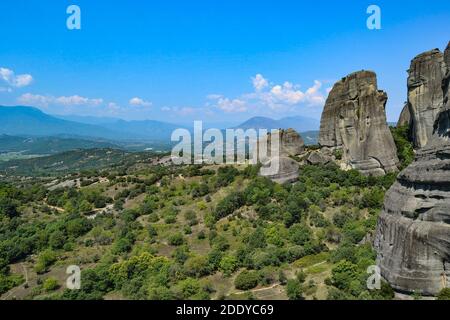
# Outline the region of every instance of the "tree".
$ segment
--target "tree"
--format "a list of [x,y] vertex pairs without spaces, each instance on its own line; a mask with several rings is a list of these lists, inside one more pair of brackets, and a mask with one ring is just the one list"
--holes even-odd
[[290,301],[291,300],[304,300],[303,293],[303,289],[301,283],[297,280],[288,280],[287,283],[286,289],[286,293]]
[[247,290],[255,288],[258,284],[259,276],[257,272],[253,271],[249,271],[245,270],[240,273],[236,278],[234,284],[235,282],[235,285],[236,289],[243,290]]
[[57,230],[52,233],[49,238],[49,245],[54,249],[60,249],[64,246],[66,239],[66,238],[63,232],[59,230]]
[[49,267],[54,263],[56,262],[57,258],[56,254],[53,251],[49,250],[44,250],[38,257],[37,262],[35,266],[35,271],[38,273],[43,273],[47,272]]
[[93,208],[91,203],[90,203],[86,200],[84,200],[80,203],[79,207],[79,211],[82,213],[87,213],[91,212]]
[[351,282],[354,280],[357,280],[358,273],[357,272],[357,266],[349,261],[343,260],[338,263],[332,270],[332,275],[331,279],[334,286],[342,290],[349,290],[351,286]]
[[219,265],[219,269],[223,272],[225,276],[229,276],[236,270],[237,266],[237,260],[234,256],[228,255],[227,255],[223,257],[222,258]]
[[0,215],[3,215],[11,218],[17,216],[18,216],[17,206],[18,202],[15,200],[2,196],[0,196]]
[[305,225],[303,224],[293,224],[289,229],[289,235],[292,242],[298,245],[303,245],[307,242],[311,240],[312,234],[311,229]]
[[210,265],[208,259],[204,256],[197,255],[187,259],[184,265],[185,267],[186,273],[191,276],[200,277],[207,275],[210,271]]

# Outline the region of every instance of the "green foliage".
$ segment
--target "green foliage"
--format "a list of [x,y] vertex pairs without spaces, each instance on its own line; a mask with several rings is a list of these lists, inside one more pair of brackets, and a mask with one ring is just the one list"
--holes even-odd
[[45,250],[38,256],[36,265],[35,266],[35,271],[40,274],[43,273],[47,272],[49,267],[54,264],[57,260],[57,256],[56,253],[50,250]]
[[401,163],[401,169],[406,168],[414,159],[414,153],[413,146],[411,142],[410,137],[409,126],[395,127],[390,127],[397,149],[398,157]]
[[297,280],[288,280],[287,282],[286,289],[286,293],[290,301],[291,300],[304,300],[303,293],[303,289],[301,283]]
[[0,295],[17,286],[23,283],[26,280],[20,275],[10,275],[0,274]]
[[183,243],[184,245],[185,240],[182,234],[178,232],[173,234],[168,238],[168,240],[169,244],[175,246],[181,246]]
[[238,265],[237,260],[234,256],[228,255],[224,256],[223,256],[221,260],[219,265],[219,269],[223,272],[225,276],[229,276],[236,270]]
[[439,300],[450,300],[450,288],[444,288],[438,293],[437,298]]
[[54,291],[60,287],[58,282],[57,279],[50,277],[46,279],[43,284],[43,289],[48,292]]
[[218,220],[232,214],[235,210],[239,209],[244,203],[244,198],[242,194],[237,192],[234,192],[225,197],[224,199],[219,202],[214,213],[214,217],[217,221]]
[[236,278],[234,283],[236,288],[236,289],[243,290],[249,290],[255,288],[258,284],[259,276],[257,272],[253,271],[249,271],[245,270],[240,273]]
[[331,278],[333,285],[339,289],[343,290],[349,288],[353,280],[357,280],[357,266],[350,262],[345,260],[343,260],[336,265],[332,270],[332,278]]

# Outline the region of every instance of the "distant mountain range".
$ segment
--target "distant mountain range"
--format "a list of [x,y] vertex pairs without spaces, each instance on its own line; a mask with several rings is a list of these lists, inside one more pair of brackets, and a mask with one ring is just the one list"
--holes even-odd
[[133,121],[127,121],[116,119],[106,118],[102,124],[100,118],[88,117],[82,117],[85,121],[89,120],[92,124],[85,123],[68,120],[46,114],[36,108],[19,106],[15,107],[0,107],[0,134],[4,134],[14,136],[33,136],[38,137],[64,135],[69,137],[88,138],[96,138],[107,139],[113,141],[135,140],[154,141],[161,141],[170,142],[171,133],[181,126],[177,125],[153,120]]
[[[36,108],[23,106],[9,107],[0,106],[0,153],[17,152],[24,154],[53,154],[75,149],[104,148],[119,148],[133,151],[148,150],[165,150],[171,144],[170,139],[173,130],[184,126],[153,120],[129,121],[113,118],[107,118],[76,116],[54,116],[45,113]],[[254,117],[235,127],[245,129],[253,128],[258,129],[292,128],[300,133],[309,132],[304,138],[307,144],[314,144],[317,140],[315,131],[319,129],[319,121],[311,118],[296,116],[288,117],[277,120],[265,117]],[[185,129],[192,130],[187,125]]]
[[235,127],[236,128],[248,129],[252,128],[257,129],[286,129],[290,128],[294,129],[298,132],[317,131],[320,127],[320,121],[315,119],[301,116],[295,116],[291,117],[286,117],[279,120],[275,120],[267,117],[254,117]]

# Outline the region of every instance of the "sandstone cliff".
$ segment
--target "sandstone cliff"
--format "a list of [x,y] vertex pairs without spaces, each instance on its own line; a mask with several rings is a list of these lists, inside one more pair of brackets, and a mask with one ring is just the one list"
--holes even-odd
[[399,119],[397,123],[397,127],[404,126],[410,126],[411,122],[411,115],[409,109],[408,104],[406,103],[402,110],[401,115],[400,113]]
[[369,175],[382,175],[388,172],[397,170],[398,160],[394,141],[386,121],[385,106],[387,99],[387,94],[377,88],[376,73],[369,71],[361,71],[349,75],[336,83],[328,96],[322,115],[319,139],[319,144],[324,147],[335,148],[343,148],[343,160],[351,167]]
[[444,56],[437,48],[423,53],[417,56],[411,61],[411,65],[408,71],[408,105],[411,116],[411,132],[415,148],[421,148],[426,145],[433,132],[433,125],[440,110],[443,104],[443,92],[441,87],[446,68],[444,60]]
[[[397,180],[387,193],[383,210],[378,221],[377,230],[374,245],[378,253],[377,262],[381,270],[382,275],[396,290],[410,292],[420,292],[426,295],[434,295],[443,288],[449,287],[450,267],[450,104],[449,100],[450,68],[447,68],[441,88],[442,94],[442,107],[433,126],[434,130],[426,146],[417,152],[416,160],[402,172],[398,176]],[[445,55],[448,63],[450,54],[450,46],[448,46]]]
[[[295,156],[300,154],[305,151],[305,145],[301,136],[293,129],[279,130],[279,154],[271,155],[269,159],[262,159],[263,164],[263,168],[274,166],[278,167],[277,172],[264,173],[262,168],[259,175],[265,176],[278,183],[294,182],[298,177],[299,164],[294,160],[289,157],[291,156]],[[268,134],[267,141],[268,150],[271,150],[271,145],[273,137],[273,134]]]

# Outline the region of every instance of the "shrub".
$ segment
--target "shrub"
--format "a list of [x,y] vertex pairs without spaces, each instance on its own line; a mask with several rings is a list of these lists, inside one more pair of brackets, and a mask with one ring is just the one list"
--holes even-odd
[[56,262],[57,258],[56,254],[53,251],[49,250],[44,250],[39,256],[37,260],[37,262],[35,266],[35,271],[40,274],[43,273],[47,272],[49,267]]
[[222,258],[219,265],[219,269],[223,272],[225,276],[229,276],[236,270],[237,266],[237,259],[233,256],[227,255],[223,257]]
[[185,240],[182,234],[178,232],[176,233],[171,235],[168,240],[170,245],[177,246],[179,246],[183,244]]
[[59,288],[60,287],[57,280],[55,278],[51,278],[51,277],[45,280],[43,284],[43,289],[48,292],[53,291]]
[[286,293],[290,301],[291,300],[303,300],[303,290],[302,286],[299,281],[295,280],[288,280],[287,282],[286,289]]
[[236,277],[235,281],[235,285],[236,289],[243,290],[247,290],[255,288],[258,284],[258,282],[259,276],[257,272],[253,271],[243,271]]
[[443,289],[438,293],[437,298],[439,300],[450,300],[450,288],[445,288]]

